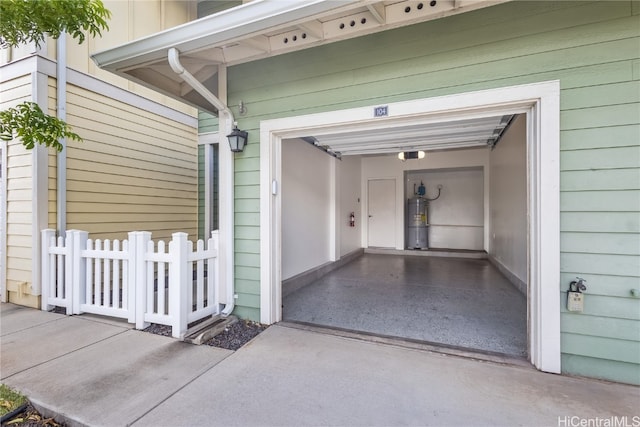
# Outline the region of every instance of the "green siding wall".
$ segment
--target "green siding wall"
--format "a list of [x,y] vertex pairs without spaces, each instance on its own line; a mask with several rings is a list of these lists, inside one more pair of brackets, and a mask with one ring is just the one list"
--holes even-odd
[[[236,155],[236,284],[239,295],[237,314],[257,320],[259,316],[259,124],[262,120],[557,79],[561,82],[561,280],[557,290],[561,292],[563,372],[640,384],[640,299],[630,297],[630,289],[640,287],[640,52],[640,8],[636,2],[533,2],[509,3],[417,25],[362,37],[229,68],[229,103],[234,109],[242,99],[249,113],[238,118],[240,127],[249,131],[249,144],[243,153]],[[578,274],[588,280],[584,314],[567,313],[564,307],[568,282]]]
[[218,121],[217,117],[210,113],[202,111],[200,111],[198,115],[199,122],[198,129],[199,133],[216,132],[218,129]]

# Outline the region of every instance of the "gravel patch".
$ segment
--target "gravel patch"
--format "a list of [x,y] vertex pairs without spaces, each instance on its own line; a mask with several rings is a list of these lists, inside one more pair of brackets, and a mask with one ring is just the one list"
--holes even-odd
[[[211,346],[235,351],[240,348],[267,328],[267,326],[259,323],[248,320],[240,320],[224,328],[222,332],[203,344]],[[172,331],[171,326],[153,324],[142,331],[170,337]]]
[[225,330],[208,341],[205,344],[234,351],[240,348],[267,328],[267,326],[259,323],[246,320],[241,320],[226,327]]
[[150,326],[142,330],[145,332],[163,336],[171,337],[172,330],[171,326],[156,324],[151,324]]

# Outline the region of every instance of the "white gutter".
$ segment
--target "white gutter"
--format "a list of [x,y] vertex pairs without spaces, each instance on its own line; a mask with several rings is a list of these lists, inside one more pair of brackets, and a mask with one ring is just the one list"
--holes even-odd
[[[62,137],[59,142],[63,145],[63,150],[57,153],[57,181],[56,185],[57,191],[57,210],[57,229],[60,236],[65,236],[67,223],[67,202],[67,161],[66,138]],[[66,33],[63,32],[57,40],[57,68],[56,72],[57,90],[57,117],[66,122],[66,105],[67,101],[66,97],[67,81],[67,63],[66,59],[67,53]]]
[[[219,277],[226,279],[227,301],[221,315],[226,316],[232,314],[235,304],[234,268],[235,270],[234,251],[234,158],[230,150],[220,150],[221,158],[226,154],[225,170],[224,176],[225,180],[224,191],[219,192],[225,195],[225,203],[220,203],[224,210],[220,212],[220,222],[226,226],[222,231],[219,252],[219,256],[223,253],[224,259],[220,264],[223,268]],[[208,101],[218,110],[219,126],[220,132],[224,128],[225,136],[231,133],[232,127],[235,123],[233,114],[226,105],[203,85],[191,74],[186,70],[180,62],[178,49],[170,48],[167,56],[170,67],[180,78]],[[223,74],[219,72],[219,85],[225,88],[221,91],[226,95],[226,67]]]
[[232,129],[231,126],[233,124],[234,118],[232,113],[225,104],[221,101],[184,68],[180,62],[179,57],[179,51],[175,48],[170,48],[168,51],[168,62],[174,72],[184,81],[195,90],[209,102],[219,111],[219,115],[222,113],[226,114],[229,119],[228,132],[230,133]]
[[122,45],[92,54],[91,58],[99,67],[116,73],[127,68],[143,63],[152,63],[163,59],[168,49],[178,46],[182,52],[195,51],[211,47],[211,45],[224,46],[247,37],[259,34],[265,31],[288,26],[297,21],[351,7],[362,0],[289,0],[285,1],[263,0],[255,0],[248,3],[207,16]]

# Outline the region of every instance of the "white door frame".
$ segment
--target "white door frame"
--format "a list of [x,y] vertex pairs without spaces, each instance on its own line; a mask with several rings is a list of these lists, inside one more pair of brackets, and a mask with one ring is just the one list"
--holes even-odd
[[[260,125],[260,184],[261,292],[260,306],[261,322],[269,324],[280,321],[282,317],[281,268],[281,196],[278,186],[281,181],[281,147],[283,139],[313,135],[324,135],[338,132],[366,130],[511,114],[527,113],[528,212],[529,216],[528,261],[528,329],[530,362],[542,371],[560,373],[561,364],[560,333],[560,229],[559,180],[560,100],[560,84],[558,80],[437,97],[263,121]],[[374,107],[386,106],[388,115],[374,118]]]

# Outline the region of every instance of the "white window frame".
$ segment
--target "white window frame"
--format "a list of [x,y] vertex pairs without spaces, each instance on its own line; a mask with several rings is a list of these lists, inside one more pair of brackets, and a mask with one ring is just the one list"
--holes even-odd
[[[261,300],[260,304],[261,322],[269,324],[282,320],[281,259],[281,196],[278,186],[281,181],[281,147],[283,139],[348,131],[369,130],[407,125],[523,113],[527,113],[527,159],[529,228],[528,251],[528,330],[530,362],[542,371],[561,373],[560,322],[560,205],[559,200],[560,82],[552,81],[500,88],[401,102],[262,121],[260,125],[261,263]],[[374,117],[374,106],[388,106],[388,117]]]
[[214,145],[219,144],[219,132],[208,132],[198,134],[198,145],[204,145],[204,178],[205,186],[204,190],[205,198],[204,202],[205,206],[205,220],[203,229],[203,233],[206,239],[211,235],[211,231],[213,231],[213,217],[214,219],[213,204],[214,188],[212,187],[213,179],[213,155]]

